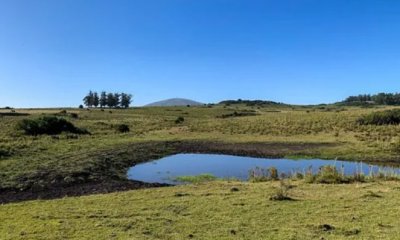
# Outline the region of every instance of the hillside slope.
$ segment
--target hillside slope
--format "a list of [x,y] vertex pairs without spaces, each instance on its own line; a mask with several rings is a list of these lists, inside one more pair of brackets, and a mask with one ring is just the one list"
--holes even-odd
[[181,98],[170,98],[172,99],[168,99],[156,102],[146,105],[148,107],[157,106],[161,107],[166,106],[185,106],[189,105],[194,106],[202,105],[204,104],[193,100]]

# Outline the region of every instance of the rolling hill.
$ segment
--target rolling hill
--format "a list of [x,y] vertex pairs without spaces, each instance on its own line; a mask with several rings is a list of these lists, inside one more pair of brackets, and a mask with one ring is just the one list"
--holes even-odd
[[194,106],[203,105],[203,103],[197,102],[193,100],[180,98],[170,98],[172,99],[168,99],[156,102],[146,105],[144,106],[149,107],[153,107],[157,106],[158,107],[177,106],[185,106],[189,105]]

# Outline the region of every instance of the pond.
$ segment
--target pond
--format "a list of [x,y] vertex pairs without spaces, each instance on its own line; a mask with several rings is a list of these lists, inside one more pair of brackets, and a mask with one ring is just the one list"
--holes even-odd
[[380,170],[387,171],[393,171],[400,174],[399,168],[392,168],[347,161],[312,159],[302,159],[298,160],[286,159],[273,159],[244,157],[227,155],[205,154],[177,154],[137,165],[129,169],[128,174],[128,179],[135,180],[151,183],[156,183],[179,184],[176,180],[177,177],[184,176],[195,176],[203,174],[210,174],[219,178],[233,178],[246,181],[249,176],[249,171],[258,167],[263,168],[276,167],[279,173],[290,174],[294,172],[303,172],[307,171],[311,168],[314,173],[322,166],[329,165],[335,165],[339,170],[343,167],[345,175],[350,175],[361,171],[365,174],[369,174],[371,170],[376,173]]

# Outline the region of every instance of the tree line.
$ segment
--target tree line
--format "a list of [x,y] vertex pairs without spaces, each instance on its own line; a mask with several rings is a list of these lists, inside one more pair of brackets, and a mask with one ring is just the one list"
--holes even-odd
[[237,100],[225,100],[218,103],[221,104],[229,105],[238,104],[244,104],[247,106],[254,106],[271,105],[285,105],[282,103],[272,101],[260,100],[245,100],[239,99]]
[[363,94],[356,96],[351,96],[345,99],[344,103],[367,103],[381,105],[400,105],[400,93],[379,93],[374,95],[368,94]]
[[102,91],[99,95],[97,92],[89,91],[89,93],[83,98],[83,102],[85,106],[90,107],[98,107],[105,108],[103,107],[116,108],[120,107],[123,108],[129,108],[129,107],[132,102],[132,96],[131,94],[121,93],[108,93],[104,91]]

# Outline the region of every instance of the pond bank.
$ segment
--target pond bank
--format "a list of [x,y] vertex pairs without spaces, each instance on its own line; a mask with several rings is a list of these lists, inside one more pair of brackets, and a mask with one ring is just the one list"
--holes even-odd
[[52,169],[41,169],[34,173],[28,176],[22,176],[16,180],[14,185],[6,188],[0,188],[0,204],[27,200],[60,198],[66,196],[76,196],[103,193],[153,187],[166,186],[166,184],[150,184],[137,181],[130,181],[126,179],[126,171],[136,164],[161,158],[170,155],[180,153],[197,153],[226,154],[243,156],[280,158],[289,155],[296,155],[305,156],[318,154],[319,149],[333,147],[337,145],[329,143],[233,143],[196,141],[167,141],[165,142],[149,142],[137,143],[125,145],[109,150],[100,151],[90,154],[90,159],[89,164],[67,171],[59,171]]

